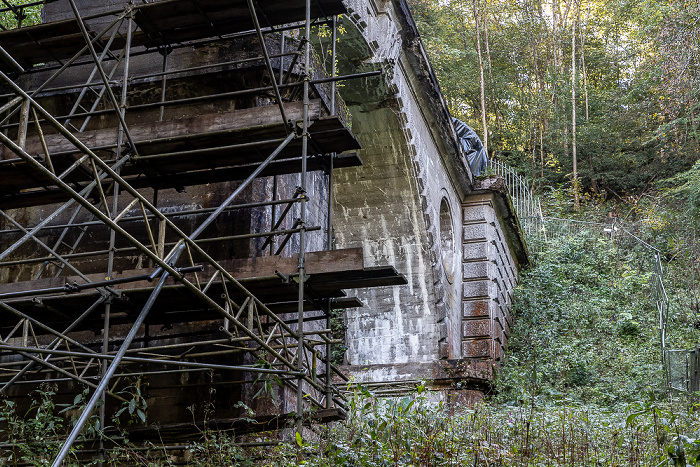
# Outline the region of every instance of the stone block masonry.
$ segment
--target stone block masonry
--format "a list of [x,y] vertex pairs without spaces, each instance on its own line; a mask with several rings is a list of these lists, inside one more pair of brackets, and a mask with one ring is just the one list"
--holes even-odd
[[491,359],[497,364],[502,363],[511,324],[510,308],[513,290],[517,282],[517,268],[504,233],[504,229],[497,213],[494,193],[473,194],[462,204],[463,218],[462,318],[462,357],[469,359]]

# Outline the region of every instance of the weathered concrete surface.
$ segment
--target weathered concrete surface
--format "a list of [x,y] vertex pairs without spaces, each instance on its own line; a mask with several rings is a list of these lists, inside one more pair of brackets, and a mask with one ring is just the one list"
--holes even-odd
[[463,306],[462,327],[462,356],[466,358],[491,360],[496,364],[502,363],[512,322],[510,307],[519,269],[518,261],[523,261],[518,256],[520,245],[510,245],[504,232],[510,229],[507,225],[508,213],[500,210],[496,199],[503,196],[500,192],[480,191],[469,196],[462,205],[464,230],[463,244],[464,252],[462,295]]
[[[351,97],[345,100],[358,99],[350,107],[354,117],[353,131],[363,144],[364,167],[340,171],[336,178],[336,228],[338,245],[362,244],[368,255],[367,261],[382,261],[388,258],[409,278],[409,287],[374,293],[366,298],[370,305],[357,316],[348,314],[348,364],[359,365],[417,362],[431,362],[448,357],[459,357],[460,343],[454,331],[459,327],[459,284],[455,284],[456,268],[461,261],[461,252],[453,250],[447,270],[441,249],[440,205],[447,207],[452,238],[461,238],[460,202],[470,189],[469,176],[455,169],[454,159],[460,157],[449,136],[445,136],[434,115],[425,113],[433,110],[423,86],[425,77],[416,74],[406,52],[401,22],[391,3],[356,2],[349,5],[357,16],[353,16],[374,51],[373,63],[380,63],[385,71],[386,86],[372,88],[372,93],[362,100],[361,89],[351,89]],[[386,89],[386,95],[376,96],[377,89]]]
[[353,116],[353,131],[363,145],[361,155],[365,166],[337,171],[335,182],[335,230],[339,247],[363,246],[367,264],[389,262],[408,277],[408,287],[360,292],[368,307],[347,311],[346,369],[360,381],[388,381],[426,379],[436,381],[471,381],[472,388],[493,378],[493,367],[503,356],[510,324],[509,306],[519,267],[512,249],[518,242],[517,224],[508,223],[508,210],[498,209],[504,194],[487,190],[474,194],[473,180],[454,133],[445,104],[405,1],[349,1],[351,29],[350,53],[365,59],[357,69],[382,69],[383,76],[368,83],[350,83],[341,90]]

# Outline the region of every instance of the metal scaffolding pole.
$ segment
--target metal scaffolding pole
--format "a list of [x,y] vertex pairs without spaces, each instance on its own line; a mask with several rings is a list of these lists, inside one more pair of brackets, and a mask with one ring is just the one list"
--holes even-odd
[[[129,105],[126,110],[145,110],[153,108],[159,108],[163,106],[175,106],[203,102],[210,102],[214,100],[243,96],[253,94],[259,94],[275,90],[273,86],[264,86],[256,88],[251,88],[207,95],[162,101],[158,100],[154,102],[139,104]],[[381,70],[342,75],[341,76],[314,79],[307,80],[309,85],[313,85],[336,82],[382,75]],[[114,110],[96,110],[92,112],[86,112],[69,115],[62,115],[55,118],[60,119],[71,117],[96,116],[109,114],[113,114]],[[303,88],[304,82],[293,82],[278,85],[278,89],[294,89]],[[19,124],[15,124],[1,125],[0,129],[6,129],[13,128]]]
[[[100,305],[106,300],[106,296],[102,296],[95,302],[82,314],[61,333],[66,335],[93,312]],[[13,384],[33,367],[33,362],[30,362],[0,388],[0,393],[3,393],[5,389]],[[60,337],[57,337],[45,348],[50,349],[56,349],[61,344],[62,340]],[[52,354],[48,353],[45,358],[46,361],[51,358]]]
[[258,38],[259,43],[263,54],[268,73],[270,77],[272,85],[283,122],[284,122],[287,133],[292,132],[292,128],[288,123],[277,81],[276,81],[275,76],[265,42],[253,1],[254,0],[247,0],[248,8],[250,12]]
[[[322,161],[312,161],[311,170],[327,169],[327,235],[315,234],[333,250],[333,172],[337,156],[322,149],[326,143],[311,136],[311,97],[327,99],[315,85],[331,83],[330,114],[337,117],[336,81],[376,75],[379,71],[336,76],[337,16],[332,19],[332,69],[329,78],[312,79],[311,28],[313,24],[311,0],[304,0],[304,21],[282,27],[261,27],[259,18],[266,20],[265,6],[246,0],[255,31],[220,35],[213,17],[195,1],[191,1],[219,37],[131,50],[135,34],[143,42],[142,20],[133,15],[141,6],[100,14],[118,16],[95,38],[84,21],[98,16],[82,16],[75,0],[68,0],[85,46],[60,66],[48,64],[41,70],[51,77],[33,91],[26,91],[1,71],[0,78],[9,90],[8,116],[1,123],[0,142],[17,156],[36,193],[7,202],[9,207],[68,197],[68,202],[51,209],[39,223],[8,217],[12,224],[0,232],[15,241],[0,253],[0,267],[25,266],[44,262],[34,280],[74,273],[87,283],[55,287],[56,283],[4,289],[0,294],[0,308],[20,321],[10,333],[19,342],[22,323],[26,323],[22,346],[4,340],[0,346],[1,355],[16,358],[0,363],[5,389],[14,384],[34,383],[44,376],[51,381],[76,381],[94,390],[51,466],[60,467],[99,402],[108,392],[114,377],[212,370],[233,373],[217,384],[253,383],[244,375],[234,382],[236,372],[280,375],[280,384],[296,393],[295,423],[300,434],[309,408],[330,408],[343,402],[332,384],[332,375],[340,373],[331,363],[330,317],[338,291],[319,295],[316,281],[307,283],[310,233],[322,229],[324,222],[316,222],[307,191],[312,193],[308,154],[324,154]],[[158,132],[146,142],[133,138],[128,126],[147,114],[162,122],[166,106],[205,104],[250,95],[264,95],[279,107],[279,120],[273,128],[281,133],[280,122],[288,135],[280,139],[270,130],[255,143],[235,135],[225,137],[235,144],[197,148],[177,134],[163,138]],[[169,158],[206,157],[213,151],[249,151],[266,140],[270,148],[253,163],[236,163],[250,174],[226,193],[217,207],[196,207],[173,213],[158,209],[157,192],[168,184],[157,180],[159,167]],[[298,254],[293,273],[262,277],[268,282],[276,277],[285,292],[265,300],[253,293],[266,283],[236,279],[211,253],[211,243],[266,237],[264,249],[277,235],[286,235],[276,244],[276,254]],[[162,59],[162,70],[152,73],[129,69],[133,57],[163,50],[255,35],[261,53],[238,60],[223,60],[176,70],[167,67],[167,53]],[[166,80],[181,73],[234,69],[244,63],[266,68],[272,85],[202,95],[198,92],[165,101]],[[291,167],[301,177],[297,193],[290,199],[234,204],[258,177]],[[284,204],[282,214],[260,229],[215,236],[207,229],[233,209],[273,209]],[[161,342],[152,342],[147,323],[171,322],[173,316],[194,320],[199,309],[222,320],[221,329],[206,327],[195,332],[181,327],[173,334],[157,335]],[[90,126],[99,128],[98,115],[118,119],[116,137],[90,145],[81,133]],[[129,106],[129,93],[156,77],[163,83],[157,100],[149,96]],[[189,299],[174,310],[158,312],[165,288],[172,283]],[[72,96],[68,116],[55,117],[42,99],[50,100],[53,93]],[[128,255],[139,256],[137,270],[145,260],[156,271],[134,276],[118,277]],[[48,319],[28,309],[32,296],[46,302],[45,308],[61,313],[76,302],[82,309]],[[286,100],[301,101],[301,124],[288,120],[282,96],[287,89]],[[77,69],[81,84],[52,83],[69,68],[93,65],[94,69]],[[87,344],[72,339],[77,331],[92,327],[103,335]],[[299,44],[297,51],[286,53],[284,31],[302,28],[296,40]],[[283,33],[279,54],[269,54],[264,34]],[[155,153],[138,154],[137,145],[160,144],[156,136],[173,144]],[[235,365],[238,354],[266,360],[265,367]],[[56,337],[27,343],[26,325]],[[110,446],[97,439],[98,463]],[[86,119],[70,130],[60,119]],[[98,408],[102,427],[108,423],[105,403]],[[39,134],[44,154],[30,154],[39,143],[33,134]],[[301,147],[300,157],[276,163]],[[64,147],[51,138],[63,138],[76,149]],[[207,266],[205,277],[184,275],[202,269]],[[154,280],[156,285],[115,285]],[[103,316],[86,319],[103,306]],[[99,108],[106,95],[112,108]],[[306,330],[306,322],[314,320],[324,320]],[[124,40],[120,55],[112,50]],[[279,59],[279,74],[273,68],[273,60]],[[120,82],[112,77],[119,70],[123,72]],[[201,170],[196,164],[180,170]],[[14,325],[13,321],[3,326],[3,333]],[[285,56],[291,59],[285,76]],[[129,25],[123,38],[123,22]],[[121,95],[113,90],[121,83]],[[37,71],[30,66],[24,75]],[[138,336],[145,324],[146,335]]]
[[[285,199],[260,202],[237,204],[228,206],[225,210],[226,212],[234,210],[262,207],[294,203],[299,201],[299,199],[293,198]],[[74,217],[72,222],[65,224],[49,225],[45,226],[43,230],[71,228],[77,228],[102,225],[100,221],[95,220],[91,221],[76,221]],[[173,212],[169,212],[161,211],[161,214],[166,217],[182,217],[209,213],[213,212],[216,208],[201,208],[199,209],[192,209]],[[143,216],[124,216],[120,219],[123,222],[142,220]],[[21,232],[22,230],[18,228],[16,229],[10,229],[0,230],[0,235]],[[150,220],[157,218],[152,214],[147,214],[147,219]],[[34,227],[26,227],[29,229]]]
[[[111,89],[108,78],[102,67],[101,61],[96,52],[87,30],[76,5],[74,0],[69,0],[72,9],[95,65],[103,82],[105,90],[108,96],[120,123],[120,127],[129,141],[131,147],[131,151],[136,155],[138,155],[137,149],[128,128],[122,111],[120,105]],[[130,14],[131,8],[129,5],[126,11]]]
[[[301,191],[305,196],[307,192],[307,153],[309,136],[308,132],[309,126],[309,82],[311,71],[311,46],[310,39],[311,17],[311,0],[306,0],[305,5],[306,9],[304,35],[304,52],[303,93],[302,151],[301,184]],[[303,357],[304,349],[304,307],[306,275],[305,259],[306,241],[306,211],[307,205],[306,196],[299,203],[300,211],[299,217],[300,222],[298,265],[298,286],[299,290],[298,301],[297,346],[297,353],[296,357],[297,369],[300,374],[304,371],[304,361]],[[304,379],[300,376],[297,382],[297,402],[296,406],[297,418],[297,433],[301,435],[304,414],[303,397],[304,399],[303,387]]]
[[[335,154],[333,152],[330,157],[328,173],[327,222],[327,249],[332,251],[334,238],[333,225],[333,175]],[[329,339],[325,346],[325,380],[326,385],[325,398],[326,408],[332,408],[332,374],[331,369],[332,361],[331,357],[332,353],[332,347]],[[333,79],[336,75],[336,51],[337,29],[337,16],[334,16],[332,22],[331,45],[331,76]],[[331,113],[336,116],[336,103],[335,99],[336,89],[336,81],[331,81]],[[326,323],[326,327],[332,330],[332,316],[333,312],[331,300],[328,299],[326,309],[327,316]]]
[[74,442],[91,415],[97,403],[101,398],[118,366],[139,329],[143,323],[161,291],[169,275],[168,272],[164,272],[154,289],[151,295],[138,316],[110,365],[104,373],[100,382],[89,400],[83,408],[81,415],[75,423],[67,439],[63,444],[59,452],[53,462],[51,467],[59,467],[69,452]]

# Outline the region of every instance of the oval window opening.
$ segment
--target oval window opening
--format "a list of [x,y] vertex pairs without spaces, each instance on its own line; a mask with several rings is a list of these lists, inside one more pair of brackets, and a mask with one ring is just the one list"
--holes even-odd
[[447,278],[450,283],[453,282],[455,259],[455,247],[454,232],[451,213],[447,200],[444,197],[440,206],[440,212],[439,216],[440,222],[440,241],[442,261]]

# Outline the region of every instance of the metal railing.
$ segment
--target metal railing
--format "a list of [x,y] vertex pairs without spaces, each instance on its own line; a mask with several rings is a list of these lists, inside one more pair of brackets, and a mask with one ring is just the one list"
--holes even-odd
[[693,392],[700,391],[700,346],[692,350],[667,350],[667,354],[669,387],[674,390],[682,392]]
[[521,228],[525,236],[526,243],[534,237],[536,239],[543,225],[543,217],[539,197],[534,196],[525,179],[516,172],[510,166],[499,160],[489,159],[488,168],[490,172],[503,178],[509,194],[516,214],[520,223]]

